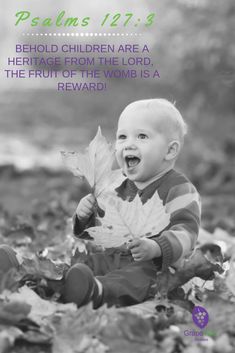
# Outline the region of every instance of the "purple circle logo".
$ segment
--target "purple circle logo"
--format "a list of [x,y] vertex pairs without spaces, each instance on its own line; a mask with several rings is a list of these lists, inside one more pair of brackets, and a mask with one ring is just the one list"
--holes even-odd
[[204,307],[199,306],[195,306],[192,312],[192,318],[194,323],[201,329],[203,329],[208,323],[209,319],[209,315],[207,311]]

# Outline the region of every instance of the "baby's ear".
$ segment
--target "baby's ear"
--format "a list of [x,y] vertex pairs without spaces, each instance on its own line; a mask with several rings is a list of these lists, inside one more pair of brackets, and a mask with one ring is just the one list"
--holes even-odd
[[181,146],[179,141],[178,140],[174,140],[170,142],[168,146],[168,151],[165,157],[165,159],[169,161],[174,159],[178,156],[180,149]]

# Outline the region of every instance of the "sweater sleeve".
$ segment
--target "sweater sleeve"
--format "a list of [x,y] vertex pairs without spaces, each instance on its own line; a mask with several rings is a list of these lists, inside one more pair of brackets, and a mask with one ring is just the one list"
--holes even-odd
[[170,214],[170,224],[159,236],[151,238],[157,242],[161,249],[162,255],[162,269],[166,268],[171,265],[176,266],[180,263],[182,259],[190,254],[195,246],[199,231],[201,212],[201,208],[200,197],[195,187],[189,182],[185,182],[185,183],[178,185],[172,187],[167,194],[165,206],[166,212]]
[[[96,225],[96,220],[95,213],[92,213],[90,217],[85,221],[79,220],[79,219],[75,212],[72,219],[73,223],[73,233],[76,237],[81,238],[89,239],[93,239],[88,233],[86,230],[87,228],[92,227]],[[99,206],[97,209],[98,216],[102,217],[104,216],[104,212]]]
[[73,219],[73,233],[76,237],[81,238],[91,238],[87,232],[86,233],[86,229],[95,225],[95,216],[93,213],[88,220],[84,222],[84,221],[79,220],[78,215],[77,217],[76,212],[73,216],[72,221]]

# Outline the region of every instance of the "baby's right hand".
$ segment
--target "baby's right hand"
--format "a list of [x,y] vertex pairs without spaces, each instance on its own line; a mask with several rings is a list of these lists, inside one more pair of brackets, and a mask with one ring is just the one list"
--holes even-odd
[[96,200],[93,194],[89,194],[87,195],[81,199],[77,207],[76,212],[77,217],[81,220],[87,220],[91,215],[93,213],[96,202]]

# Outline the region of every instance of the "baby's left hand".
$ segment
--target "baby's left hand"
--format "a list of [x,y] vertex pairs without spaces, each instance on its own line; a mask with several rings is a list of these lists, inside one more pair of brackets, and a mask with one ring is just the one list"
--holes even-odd
[[143,239],[138,238],[134,238],[128,245],[128,247],[131,251],[133,257],[135,261],[141,261],[152,260],[153,258],[160,257],[161,255],[161,250],[159,246],[154,240],[146,238],[141,238]]

